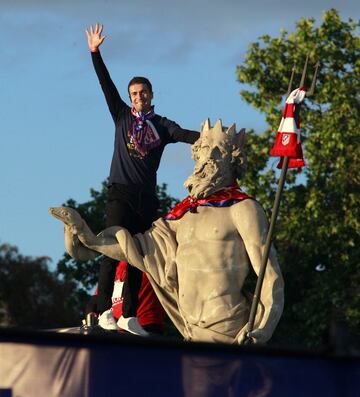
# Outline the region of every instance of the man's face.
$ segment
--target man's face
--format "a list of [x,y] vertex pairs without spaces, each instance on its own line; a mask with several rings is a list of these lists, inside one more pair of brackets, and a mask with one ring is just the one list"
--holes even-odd
[[134,84],[129,87],[129,95],[132,105],[135,109],[137,112],[141,112],[146,113],[151,110],[151,102],[153,98],[153,94],[150,91],[147,85],[145,84],[139,83],[141,84]]

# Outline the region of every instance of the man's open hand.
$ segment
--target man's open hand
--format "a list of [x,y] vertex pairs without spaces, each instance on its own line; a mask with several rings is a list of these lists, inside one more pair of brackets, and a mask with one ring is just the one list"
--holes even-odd
[[86,29],[86,32],[88,44],[90,51],[95,52],[97,51],[99,46],[102,44],[106,37],[107,36],[102,36],[103,26],[102,24],[98,23],[97,22],[94,28],[92,25],[90,27]]

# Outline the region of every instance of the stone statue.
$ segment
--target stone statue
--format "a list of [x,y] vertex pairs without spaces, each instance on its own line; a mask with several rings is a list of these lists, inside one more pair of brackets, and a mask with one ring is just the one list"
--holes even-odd
[[[199,138],[192,148],[192,155],[196,163],[194,171],[184,184],[190,195],[173,209],[166,217],[158,219],[147,232],[133,236],[123,227],[111,227],[95,236],[85,222],[75,210],[67,207],[50,208],[49,213],[65,223],[65,248],[74,259],[86,260],[94,257],[100,253],[117,260],[125,260],[145,272],[168,315],[186,340],[234,343],[243,343],[246,336],[251,298],[242,288],[251,266],[257,274],[260,266],[268,228],[267,219],[259,203],[240,191],[235,179],[240,178],[245,168],[245,159],[243,152],[244,131],[237,133],[234,125],[227,129],[223,128],[219,120],[212,129],[208,120],[204,124]],[[273,246],[270,252],[254,328],[250,335],[254,343],[264,343],[270,339],[283,311],[283,280]]]

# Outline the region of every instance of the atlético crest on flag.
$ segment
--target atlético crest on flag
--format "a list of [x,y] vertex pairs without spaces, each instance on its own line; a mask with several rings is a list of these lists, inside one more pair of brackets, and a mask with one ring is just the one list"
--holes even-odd
[[288,134],[283,134],[282,139],[282,145],[285,146],[289,143],[290,139],[290,135]]

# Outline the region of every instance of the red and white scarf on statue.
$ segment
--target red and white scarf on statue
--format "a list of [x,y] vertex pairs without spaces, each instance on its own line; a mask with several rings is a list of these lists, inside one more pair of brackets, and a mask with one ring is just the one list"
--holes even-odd
[[228,207],[241,201],[247,199],[254,199],[245,193],[241,191],[236,181],[233,184],[214,193],[208,197],[199,199],[195,199],[190,196],[188,196],[183,200],[175,205],[175,206],[168,214],[164,216],[164,219],[169,220],[176,220],[181,218],[185,213],[189,211],[195,214],[198,206],[220,207]]
[[300,119],[299,117],[300,107],[306,95],[306,90],[303,86],[292,91],[286,100],[282,115],[282,118],[278,130],[273,147],[270,151],[270,156],[282,156],[277,167],[282,169],[283,157],[285,156],[289,157],[289,163],[288,168],[294,168],[301,167],[305,165],[300,139]]
[[137,112],[135,108],[131,108],[131,112],[135,119],[128,133],[129,138],[131,143],[133,143],[136,150],[141,156],[145,156],[151,149],[160,145],[161,141],[158,133],[154,125],[151,120],[155,115],[154,110],[154,106],[150,111],[145,114],[141,112]]

